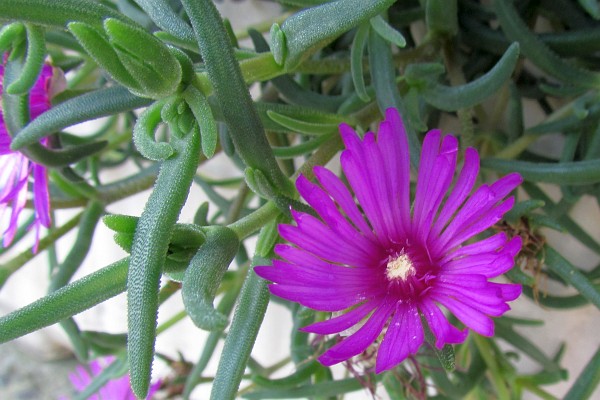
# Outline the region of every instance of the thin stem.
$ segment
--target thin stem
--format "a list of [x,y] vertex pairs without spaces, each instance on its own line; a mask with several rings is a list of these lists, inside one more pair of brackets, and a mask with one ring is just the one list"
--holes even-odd
[[188,316],[187,312],[184,310],[182,310],[157,327],[156,332],[157,337],[159,335],[176,324]]
[[506,159],[514,159],[519,156],[522,152],[526,150],[528,146],[537,140],[542,134],[525,134],[510,144],[502,150],[494,155],[495,158]]
[[0,268],[0,289],[11,275],[18,270],[44,250],[50,246],[67,233],[78,225],[83,213],[81,212],[64,224],[57,228],[50,231],[47,236],[46,236],[39,241],[37,254],[30,249],[25,250],[9,261]]
[[[251,235],[278,215],[279,211],[276,205],[273,202],[269,202],[247,216],[229,225],[228,228],[233,229],[241,240]],[[312,169],[317,165],[324,165],[341,149],[341,138],[336,135],[329,140],[301,166],[292,177],[294,181],[301,173],[309,179],[314,176]]]

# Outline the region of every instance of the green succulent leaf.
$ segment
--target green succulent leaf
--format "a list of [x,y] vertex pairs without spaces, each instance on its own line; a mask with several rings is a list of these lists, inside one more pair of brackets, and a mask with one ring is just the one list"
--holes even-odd
[[457,0],[426,0],[425,5],[425,20],[428,28],[432,33],[437,34],[452,36],[456,35],[458,31],[458,25]]
[[275,122],[292,131],[302,133],[309,135],[316,135],[321,136],[338,130],[338,125],[343,121],[334,116],[324,115],[319,115],[315,113],[309,117],[307,116],[299,117],[291,115],[287,115],[274,111],[268,110],[267,115]]
[[523,54],[537,66],[547,73],[565,82],[578,86],[589,88],[600,88],[600,74],[573,65],[560,58],[530,31],[515,9],[511,1],[495,1],[494,4],[497,16],[503,31],[510,41],[518,42],[522,49]]
[[233,231],[225,227],[216,226],[208,228],[206,240],[192,259],[185,273],[182,286],[182,297],[186,311],[196,326],[205,330],[223,330],[228,322],[227,317],[214,308],[213,303],[216,294],[226,270],[238,251],[239,239]]
[[369,22],[372,28],[383,38],[389,42],[401,48],[406,47],[406,40],[402,34],[391,26],[388,23],[381,15],[376,15],[378,16],[373,17]]
[[13,95],[26,95],[35,84],[39,76],[43,66],[46,55],[46,49],[43,29],[34,25],[26,24],[27,49],[24,64],[19,77],[6,88],[6,92]]
[[158,289],[170,242],[177,219],[188,195],[199,160],[200,140],[198,129],[194,129],[186,134],[173,132],[177,128],[171,125],[171,142],[174,152],[172,157],[163,161],[154,189],[137,224],[132,246],[128,279],[128,325],[129,329],[128,354],[132,389],[138,397],[145,398],[149,387],[155,343],[158,306]]
[[194,43],[194,34],[192,28],[185,22],[181,18],[172,8],[168,1],[164,0],[134,0],[148,15],[156,24],[158,27],[180,39],[190,43]]
[[67,285],[29,305],[12,312],[0,318],[0,343],[4,343],[42,328],[56,323],[66,318],[73,316],[125,291],[126,287],[129,259],[125,258]]
[[38,25],[63,29],[71,22],[80,22],[101,29],[103,21],[107,18],[116,18],[128,23],[135,25],[133,21],[116,11],[115,9],[96,1],[86,0],[62,0],[58,2],[43,0],[5,0],[0,3],[0,14],[3,20],[29,22]]
[[86,51],[94,60],[97,64],[103,67],[115,80],[135,93],[141,93],[143,90],[137,81],[123,64],[118,54],[111,44],[108,38],[103,32],[91,25],[81,22],[70,22],[67,26],[69,30]]
[[217,124],[207,99],[201,91],[191,85],[184,91],[183,96],[191,110],[199,126],[201,134],[201,144],[202,150],[206,158],[211,158],[214,154],[216,149],[218,136]]
[[600,160],[578,161],[559,163],[549,163],[507,160],[489,158],[482,161],[482,166],[502,173],[517,172],[521,174],[524,179],[532,181],[562,184],[577,185],[581,185],[600,182]]
[[545,253],[546,257],[545,262],[549,269],[557,274],[565,281],[574,287],[587,299],[598,308],[600,309],[600,291],[574,266],[550,246],[545,246]]
[[177,90],[182,78],[182,71],[179,62],[162,42],[144,30],[123,22],[118,19],[109,18],[104,21],[104,28],[110,41],[122,63],[143,89],[142,96],[160,99],[173,93]]
[[585,365],[581,374],[573,384],[571,388],[564,397],[565,400],[579,400],[590,399],[598,385],[600,381],[600,348],[594,354],[588,363]]
[[86,121],[119,113],[143,107],[149,105],[152,101],[148,99],[135,96],[122,86],[116,86],[96,90],[73,98],[52,107],[25,126],[13,140],[11,146],[14,150],[39,142],[39,140],[63,129]]
[[440,84],[427,85],[421,93],[427,102],[442,110],[449,111],[454,111],[465,108],[468,108],[480,103],[491,96],[499,90],[502,85],[509,79],[515,67],[519,54],[519,44],[513,43],[507,50],[499,61],[488,73],[473,81],[461,86],[451,87]]
[[183,0],[182,3],[191,21],[206,67],[224,121],[228,126],[230,135],[238,154],[247,166],[259,169],[274,183],[290,194],[293,190],[287,178],[281,171],[273,155],[264,133],[264,129],[243,78],[239,65],[235,59],[228,36],[218,12],[213,3],[208,0],[193,1],[189,0]]
[[[266,281],[258,277],[254,272],[250,271],[245,281],[241,291],[238,304],[231,323],[221,356],[210,397],[211,400],[234,399],[241,380],[259,329],[265,314],[269,299],[269,293]],[[256,256],[253,260],[252,265],[268,265],[268,260]]]
[[162,120],[161,112],[167,101],[156,101],[142,113],[134,126],[133,137],[135,145],[138,150],[145,157],[152,160],[159,161],[166,160],[174,153],[174,149],[169,143],[163,142],[156,142],[154,136],[155,131]]
[[272,27],[271,36],[272,51],[277,62],[285,66],[285,70],[292,71],[307,58],[345,32],[365,21],[369,20],[387,9],[395,1],[391,0],[378,0],[367,2],[360,0],[342,0],[334,2],[326,3],[302,11],[289,17],[280,27]]
[[363,23],[358,28],[354,37],[351,49],[351,72],[354,86],[358,96],[362,101],[366,102],[370,100],[370,96],[367,92],[364,79],[363,62],[363,58],[366,47],[368,41],[370,26],[369,24]]

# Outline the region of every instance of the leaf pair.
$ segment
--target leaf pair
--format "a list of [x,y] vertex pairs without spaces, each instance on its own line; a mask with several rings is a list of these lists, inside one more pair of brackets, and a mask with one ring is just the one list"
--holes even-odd
[[142,29],[113,18],[109,18],[103,21],[104,32],[91,25],[83,22],[72,22],[67,25],[69,30],[95,61],[101,66],[118,82],[125,86],[136,95],[153,98],[163,98],[172,94],[177,90],[182,79],[182,68],[177,60],[162,42]]
[[193,85],[189,85],[182,96],[176,95],[164,100],[157,101],[145,110],[140,116],[134,128],[133,136],[136,147],[144,157],[156,161],[166,160],[174,154],[174,148],[167,142],[156,142],[155,133],[159,125],[163,122],[177,126],[177,131],[188,132],[196,126],[200,129],[202,151],[207,158],[213,157],[216,149],[218,134],[217,126],[207,99],[202,92]]

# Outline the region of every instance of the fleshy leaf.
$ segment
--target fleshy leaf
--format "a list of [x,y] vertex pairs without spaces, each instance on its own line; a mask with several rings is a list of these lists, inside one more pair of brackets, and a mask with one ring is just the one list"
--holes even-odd
[[214,298],[219,287],[224,274],[238,250],[239,240],[235,233],[228,228],[215,226],[208,229],[206,240],[192,259],[186,270],[182,286],[182,297],[186,311],[196,326],[205,330],[223,330],[227,324],[227,317],[215,310],[213,304]]
[[25,126],[13,140],[11,146],[14,150],[36,143],[44,137],[68,127],[90,120],[143,107],[150,104],[152,100],[135,96],[122,86],[116,86],[101,89],[75,97],[52,107]]
[[422,93],[427,102],[442,110],[449,111],[455,111],[459,109],[471,107],[480,103],[497,92],[502,85],[509,79],[515,67],[519,53],[519,45],[515,43],[510,46],[502,57],[498,62],[490,71],[479,78],[462,86],[451,87],[440,84],[435,84],[431,86],[427,86]]
[[334,40],[343,33],[384,11],[395,1],[391,0],[376,0],[368,2],[361,0],[341,0],[309,8],[291,16],[278,28],[272,28],[271,35],[272,50],[276,60],[284,65],[286,70],[291,71],[318,50]]

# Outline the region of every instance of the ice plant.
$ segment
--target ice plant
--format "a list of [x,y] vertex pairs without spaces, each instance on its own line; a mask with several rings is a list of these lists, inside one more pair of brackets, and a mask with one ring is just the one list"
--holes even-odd
[[[479,154],[472,148],[466,149],[462,169],[453,185],[458,155],[458,140],[452,135],[443,136],[439,130],[431,130],[424,139],[412,208],[410,190],[410,159],[406,134],[399,113],[394,109],[388,109],[377,136],[369,131],[362,140],[352,128],[344,124],[339,127],[346,148],[341,155],[341,166],[353,192],[333,173],[322,167],[314,167],[318,185],[301,176],[296,182],[299,193],[321,218],[304,213],[291,211],[297,225],[280,225],[279,232],[290,244],[277,245],[275,252],[282,260],[273,260],[273,266],[255,267],[256,274],[273,282],[269,287],[273,294],[316,310],[335,313],[332,318],[304,327],[304,331],[323,335],[352,332],[320,356],[320,362],[328,366],[347,360],[363,352],[377,339],[382,339],[377,351],[376,373],[393,368],[409,356],[417,353],[424,340],[423,320],[435,336],[435,347],[464,342],[469,329],[489,337],[495,332],[492,317],[500,316],[509,309],[507,302],[516,299],[522,291],[519,285],[498,283],[489,281],[510,269],[521,246],[520,237],[509,239],[505,233],[499,233],[469,244],[464,243],[496,224],[513,205],[514,197],[504,198],[523,181],[518,174],[510,174],[489,185],[482,185],[471,194],[479,169]],[[448,322],[444,309],[455,315],[466,328],[460,329]]]
[[[119,378],[111,380],[105,385],[95,394],[89,397],[88,400],[137,400],[131,388],[130,383],[129,375],[127,374]],[[99,375],[114,359],[114,357],[105,357],[107,358],[92,361],[87,368],[81,365],[77,366],[75,373],[69,375],[69,377],[73,385],[78,392],[81,392],[87,388],[93,380],[95,376]],[[158,381],[151,385],[148,394],[147,399],[151,399],[161,385],[161,381]],[[66,400],[63,396],[62,400]]]
[[[35,232],[35,238],[34,251],[37,251],[41,226],[48,228],[50,224],[50,209],[48,187],[48,175],[46,167],[30,160],[21,153],[10,149],[11,139],[4,122],[4,115],[0,112],[0,217],[4,217],[9,208],[11,213],[6,220],[2,218],[2,223],[8,222],[8,227],[3,230],[3,247],[9,246],[13,240],[19,224],[19,218],[26,204],[29,185],[31,177],[33,184],[32,189],[33,195],[34,217],[31,227]],[[53,68],[45,64],[40,75],[29,95],[30,117],[35,118],[50,108],[50,101],[51,95],[61,88],[62,79],[53,77]],[[0,89],[2,89],[2,82],[4,74],[4,67],[0,64]],[[44,139],[41,144],[47,144]]]

